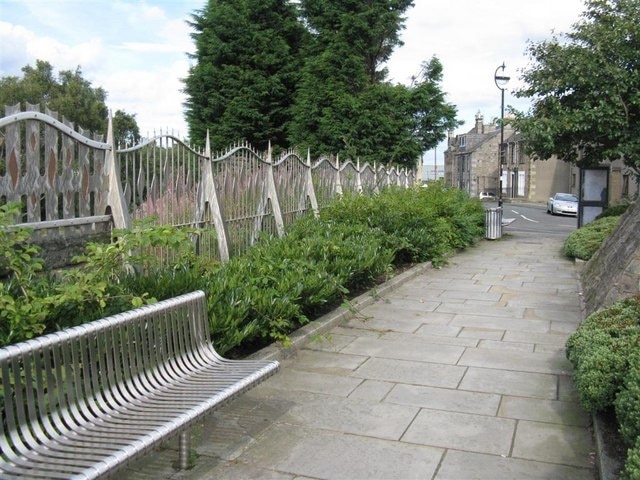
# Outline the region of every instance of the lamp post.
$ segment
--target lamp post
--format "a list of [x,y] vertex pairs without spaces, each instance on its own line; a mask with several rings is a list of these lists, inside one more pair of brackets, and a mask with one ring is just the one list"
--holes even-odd
[[[497,67],[494,76],[494,80],[497,87],[501,92],[501,110],[500,133],[499,158],[498,174],[499,178],[498,206],[501,207],[503,202],[502,197],[503,185],[502,187],[503,166],[502,168],[503,162],[504,126],[504,91],[506,86],[510,79],[510,77],[504,75],[505,65],[503,61],[503,64]],[[502,70],[501,74],[498,73],[499,70]]]

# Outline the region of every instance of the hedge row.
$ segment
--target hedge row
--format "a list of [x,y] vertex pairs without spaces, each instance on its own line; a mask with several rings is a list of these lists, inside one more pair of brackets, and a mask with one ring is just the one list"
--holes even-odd
[[629,447],[623,477],[627,479],[640,479],[640,295],[619,301],[608,308],[590,315],[567,341],[567,356],[574,367],[574,381],[583,407],[588,411],[595,412],[614,408],[623,439]]
[[[300,219],[283,238],[264,237],[245,254],[224,263],[205,263],[195,255],[188,235],[198,232],[151,226],[150,222],[141,224],[129,231],[117,231],[111,244],[90,244],[75,268],[55,275],[43,272],[37,250],[26,242],[29,232],[13,229],[0,229],[0,305],[0,346],[123,311],[140,305],[198,289],[207,293],[213,343],[220,353],[240,354],[274,340],[286,341],[288,333],[340,302],[350,294],[383,281],[396,265],[408,262],[444,262],[449,251],[469,245],[483,234],[484,210],[479,201],[471,199],[463,192],[435,183],[426,188],[390,188],[375,196],[345,195],[321,212],[320,218],[311,217]],[[168,247],[176,252],[174,265],[159,265],[154,251]],[[0,207],[0,225],[7,225],[14,211],[7,205]]]

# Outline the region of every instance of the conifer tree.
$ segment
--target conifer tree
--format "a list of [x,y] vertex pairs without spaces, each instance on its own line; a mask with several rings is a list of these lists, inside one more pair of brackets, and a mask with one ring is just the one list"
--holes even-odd
[[286,134],[291,118],[290,107],[299,76],[301,57],[299,53],[306,37],[305,31],[298,19],[296,7],[288,0],[209,0],[203,9],[193,14],[191,23],[196,50],[192,57],[194,62],[185,81],[187,100],[185,105],[190,137],[195,144],[204,142],[207,128],[210,132],[213,147],[222,149],[237,141],[247,141],[257,149],[265,149],[270,141],[275,145],[286,147]]

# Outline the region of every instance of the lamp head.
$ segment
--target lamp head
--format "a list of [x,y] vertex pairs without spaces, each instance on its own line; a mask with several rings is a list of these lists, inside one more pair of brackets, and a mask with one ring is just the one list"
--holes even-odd
[[[504,90],[506,86],[510,79],[510,77],[504,75],[505,65],[503,61],[503,64],[499,66],[498,67],[495,72],[494,76],[494,80],[496,85],[498,89],[503,90]],[[498,73],[499,70],[502,70],[501,74]]]

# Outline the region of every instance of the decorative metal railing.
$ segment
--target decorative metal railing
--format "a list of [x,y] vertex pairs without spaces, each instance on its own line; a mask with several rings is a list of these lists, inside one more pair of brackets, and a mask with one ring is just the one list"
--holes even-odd
[[285,227],[304,214],[316,214],[336,195],[349,192],[372,194],[389,185],[409,186],[416,181],[416,171],[342,161],[337,157],[322,157],[312,164],[310,154],[303,158],[293,149],[273,160],[271,149],[261,154],[246,144],[235,145],[220,155],[212,156],[208,137],[204,151],[193,148],[173,134],[159,134],[134,146],[118,149],[114,148],[112,119],[104,142],[101,137],[89,138],[88,134],[68,123],[59,121],[55,112],[39,113],[37,105],[27,105],[27,111],[20,112],[19,106],[5,107],[6,116],[0,119],[0,203],[22,202],[24,215],[15,222],[33,227],[38,237],[64,237],[72,234],[82,236],[98,230],[107,232],[112,228],[130,228],[134,220],[146,218],[158,224],[199,227],[201,233],[195,239],[199,254],[224,261],[252,246],[261,234],[284,235]]

